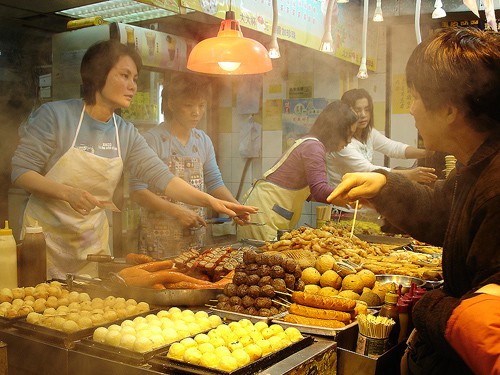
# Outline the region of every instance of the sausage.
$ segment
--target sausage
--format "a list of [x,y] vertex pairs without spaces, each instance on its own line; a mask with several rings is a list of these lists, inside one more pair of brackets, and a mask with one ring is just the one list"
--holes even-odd
[[289,307],[289,313],[293,314],[312,318],[316,318],[329,320],[331,319],[340,321],[348,324],[351,320],[351,314],[346,312],[331,310],[321,309],[292,303]]
[[292,292],[292,301],[298,304],[321,309],[328,309],[342,311],[352,311],[356,305],[356,301],[341,297],[337,297],[323,296],[309,293],[299,292]]
[[330,320],[307,317],[302,316],[293,314],[288,314],[282,319],[286,322],[299,324],[317,326],[336,329],[345,327],[345,323],[337,320]]

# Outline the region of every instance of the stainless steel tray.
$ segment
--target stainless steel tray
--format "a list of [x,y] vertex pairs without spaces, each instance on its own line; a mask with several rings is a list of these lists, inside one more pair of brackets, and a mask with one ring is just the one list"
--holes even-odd
[[254,323],[261,321],[268,323],[274,319],[284,316],[287,312],[282,313],[270,316],[258,316],[240,313],[223,310],[214,308],[210,308],[211,312],[219,316],[224,320],[232,320],[237,321],[243,319],[247,319]]
[[360,240],[365,241],[370,243],[381,244],[385,244],[399,246],[405,246],[410,244],[412,240],[411,238],[397,237],[382,235],[357,234],[354,235],[360,239]]
[[254,374],[296,353],[302,349],[314,343],[314,338],[310,336],[306,336],[301,340],[294,343],[285,348],[270,354],[235,370],[230,372],[205,367],[197,365],[193,365],[185,362],[171,359],[167,357],[167,353],[158,355],[148,362],[150,363],[155,370],[170,373],[173,371],[178,371],[182,373],[206,375],[245,375]]
[[280,319],[272,319],[272,323],[280,324],[284,329],[291,327],[297,328],[301,333],[305,333],[324,336],[333,337],[337,336],[340,331],[346,330],[357,325],[357,320],[341,328],[331,328],[323,327],[286,322]]
[[222,293],[224,289],[170,289],[158,290],[146,288],[130,287],[123,286],[116,289],[117,294],[126,298],[133,298],[139,301],[144,301],[156,306],[203,306],[212,300],[216,300],[218,295]]

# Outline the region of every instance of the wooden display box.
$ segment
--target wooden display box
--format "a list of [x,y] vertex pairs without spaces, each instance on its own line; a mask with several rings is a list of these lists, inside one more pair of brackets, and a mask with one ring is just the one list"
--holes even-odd
[[[384,354],[377,358],[370,357],[355,352],[356,348],[356,340],[349,339],[346,343],[337,343],[337,375],[396,375],[400,374],[400,362],[406,346],[406,342],[402,342],[384,353]],[[358,329],[356,325],[356,338]]]

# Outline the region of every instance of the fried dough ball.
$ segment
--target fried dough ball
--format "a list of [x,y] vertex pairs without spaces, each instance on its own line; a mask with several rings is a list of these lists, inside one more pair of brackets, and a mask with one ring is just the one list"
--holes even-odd
[[25,295],[25,291],[24,288],[13,288],[12,290],[12,294],[14,299],[24,299]]

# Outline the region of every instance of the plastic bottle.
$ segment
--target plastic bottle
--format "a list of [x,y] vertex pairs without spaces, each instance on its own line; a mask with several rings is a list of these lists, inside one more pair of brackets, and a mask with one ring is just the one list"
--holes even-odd
[[25,235],[23,240],[19,258],[18,281],[19,279],[19,286],[35,286],[46,281],[46,242],[42,227],[36,221],[34,226],[26,227]]
[[16,242],[12,234],[12,229],[9,228],[7,220],[5,220],[5,229],[0,229],[0,265],[1,269],[0,276],[0,288],[15,288],[18,286],[17,281],[17,253]]
[[395,321],[395,324],[390,332],[388,343],[386,349],[389,349],[397,344],[400,330],[399,315],[397,305],[398,299],[398,295],[394,286],[392,286],[390,291],[386,293],[385,297],[385,301],[380,310],[379,315],[384,317],[391,318]]
[[397,304],[398,312],[399,316],[400,330],[397,342],[399,343],[403,341],[408,337],[409,333],[408,329],[409,327],[409,307],[408,303],[401,298],[400,298]]

